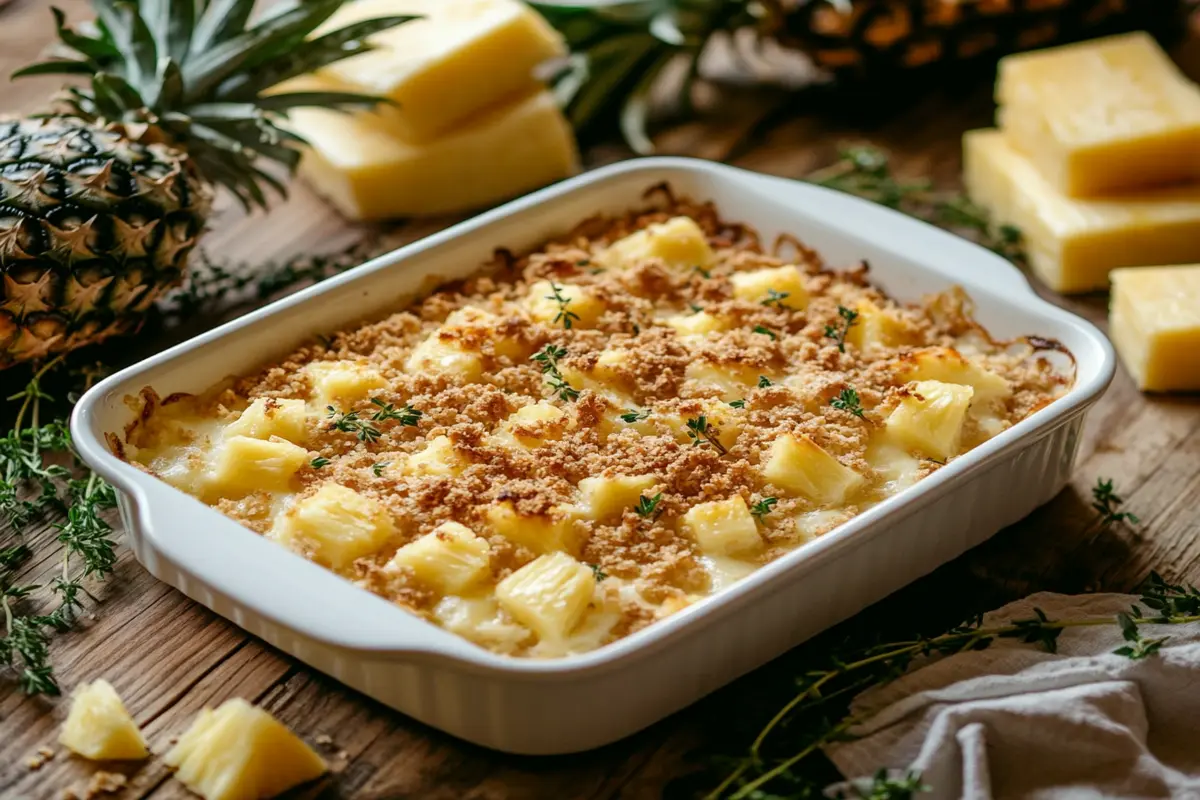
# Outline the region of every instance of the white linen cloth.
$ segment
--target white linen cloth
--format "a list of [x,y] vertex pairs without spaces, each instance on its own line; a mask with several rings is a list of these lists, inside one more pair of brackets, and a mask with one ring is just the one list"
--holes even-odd
[[[1120,628],[1115,624],[1064,629],[1057,641],[1057,654],[1013,639],[996,640],[989,648],[914,664],[901,678],[863,693],[852,702],[852,713],[863,722],[851,730],[859,739],[827,746],[826,753],[847,778],[869,777],[882,768],[918,770],[931,792],[917,795],[932,800],[1007,800],[1011,798],[1200,798],[1200,624],[1138,626],[1144,638],[1171,637],[1157,654],[1137,661],[1111,652],[1124,644]],[[1112,617],[1140,599],[1132,595],[1106,594],[1072,596],[1040,593],[1008,605],[983,617],[985,628],[1032,616],[1036,606],[1054,620]]]

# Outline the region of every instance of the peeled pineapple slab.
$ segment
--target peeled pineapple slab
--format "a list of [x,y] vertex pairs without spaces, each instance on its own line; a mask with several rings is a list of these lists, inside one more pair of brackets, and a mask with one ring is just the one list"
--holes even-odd
[[1000,126],[1011,144],[1029,158],[1051,185],[1069,197],[1094,197],[1124,191],[1200,179],[1200,89],[1185,78],[1149,34],[1140,32],[1005,57],[1000,63],[997,92]]
[[324,67],[318,74],[341,84],[344,89],[384,96],[397,104],[379,111],[398,136],[412,142],[426,142],[484,109],[533,86],[536,66],[567,51],[561,36],[538,14],[518,0],[359,0],[341,7],[319,31],[335,30],[347,24],[384,16],[412,14],[423,18],[368,37],[375,49]]
[[1170,267],[1116,270],[1112,274],[1113,286],[1110,315],[1110,335],[1126,367],[1140,388],[1147,391],[1200,391],[1200,264]]
[[486,206],[566,177],[579,170],[574,135],[549,91],[539,90],[478,114],[426,145],[410,144],[396,137],[367,114],[348,114],[313,108],[298,108],[289,112],[292,129],[309,143],[300,166],[300,173],[343,214],[352,220],[382,220],[399,217],[447,214]]
[[150,755],[140,731],[113,687],[105,680],[99,679],[90,683],[79,684],[73,693],[71,706],[59,736],[59,743],[83,757],[94,760],[124,760],[141,759]]
[[273,797],[323,774],[328,770],[324,760],[269,713],[241,699],[230,699],[215,710],[205,708],[164,758],[165,764],[176,769],[175,777],[189,789],[207,800],[260,800]]
[[1034,272],[1053,290],[1069,293],[1107,288],[1109,271],[1120,267],[1151,266],[1200,262],[1200,184],[1165,188],[1101,200],[1072,200],[1055,189],[1029,160],[1009,146],[1000,130],[976,130],[964,135],[964,181],[970,197],[990,211],[995,222],[1017,226],[1023,234],[1027,255]]

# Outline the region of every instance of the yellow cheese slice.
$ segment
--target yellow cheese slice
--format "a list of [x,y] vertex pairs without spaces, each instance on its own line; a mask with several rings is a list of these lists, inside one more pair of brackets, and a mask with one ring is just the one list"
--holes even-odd
[[316,109],[297,109],[291,112],[292,129],[312,145],[302,160],[300,172],[345,215],[355,220],[376,220],[407,216],[452,213],[485,206],[571,175],[579,168],[573,133],[549,91],[542,90],[484,114],[450,134],[420,146],[396,139],[368,116],[346,114]]
[[1079,292],[1107,288],[1109,270],[1121,267],[1200,262],[1200,184],[1165,188],[1104,200],[1074,200],[1066,197],[1049,184],[1030,161],[1011,148],[1000,131],[988,129],[968,132],[964,138],[964,182],[971,197],[990,211],[995,221],[1019,227],[1024,235],[1029,262],[1036,274],[1057,292]]
[[534,70],[540,63],[567,52],[561,36],[538,14],[518,0],[359,0],[341,7],[318,33],[366,19],[401,14],[419,15],[423,18],[376,34],[368,39],[377,49],[331,64],[317,74],[339,84],[341,88],[375,94],[389,98],[399,105],[379,109],[398,135],[412,142],[428,141],[468,117],[535,86]]
[[1149,34],[1136,33],[1006,57],[1000,64],[996,98],[1002,106],[998,121],[1012,145],[1027,155],[1051,184],[1070,197],[1090,197],[1200,178],[1200,89],[1184,77]]
[[1112,274],[1113,285],[1110,315],[1110,335],[1125,365],[1141,389],[1151,391],[1200,391],[1200,265],[1115,270]]

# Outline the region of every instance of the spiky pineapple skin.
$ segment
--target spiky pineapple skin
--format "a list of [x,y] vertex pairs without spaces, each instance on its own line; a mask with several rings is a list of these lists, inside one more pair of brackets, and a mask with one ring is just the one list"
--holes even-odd
[[101,127],[68,115],[39,118],[0,118],[0,369],[60,353],[136,330],[153,301],[183,278],[189,256],[211,210],[212,191],[181,152],[163,144],[144,141],[153,137],[153,129],[139,131],[139,138],[120,125]]

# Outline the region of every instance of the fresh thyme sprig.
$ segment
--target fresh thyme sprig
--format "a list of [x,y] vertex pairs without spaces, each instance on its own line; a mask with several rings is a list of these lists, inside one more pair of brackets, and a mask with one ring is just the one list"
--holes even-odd
[[765,306],[775,306],[779,308],[785,308],[783,301],[791,296],[789,292],[780,292],[772,288],[768,288],[767,293],[767,297],[760,303]]
[[643,495],[639,496],[639,500],[634,509],[639,516],[645,519],[655,520],[661,515],[662,511],[659,506],[664,495],[660,492],[652,497],[648,498]]
[[651,413],[649,409],[645,409],[640,411],[636,409],[628,409],[626,412],[620,415],[620,419],[625,422],[631,424],[648,419]]
[[558,361],[567,355],[566,348],[556,346],[552,344],[547,344],[537,353],[531,356],[531,360],[539,363],[542,372],[553,393],[565,402],[572,402],[578,399],[580,393],[566,382],[558,367]]
[[761,500],[753,504],[750,509],[750,513],[760,521],[773,511],[774,506],[778,503],[778,499],[774,497],[766,497]]
[[735,400],[727,402],[729,406],[734,408],[741,409],[745,408],[747,402],[744,398],[740,398]]
[[1101,516],[1101,527],[1108,527],[1116,523],[1127,522],[1138,524],[1141,520],[1132,512],[1116,510],[1125,502],[1115,491],[1112,479],[1098,478],[1096,484],[1092,489],[1093,501],[1092,506]]
[[767,336],[772,340],[777,340],[777,334],[772,331],[768,328],[762,325],[756,325],[753,329],[754,333]]
[[772,380],[763,375],[759,375],[757,382],[757,388],[767,388],[774,385]]
[[371,398],[371,403],[381,409],[372,415],[371,420],[376,421],[396,420],[403,426],[418,426],[423,411],[413,408],[410,403],[398,410],[392,403],[385,403],[381,398]]
[[839,305],[837,309],[840,321],[837,325],[826,325],[824,331],[824,337],[834,339],[840,352],[845,352],[845,342],[850,329],[858,322],[859,312]]
[[851,387],[843,388],[837,396],[831,399],[830,404],[833,407],[850,413],[862,419],[865,419],[865,414],[858,395],[857,391]]
[[310,465],[313,469],[318,469],[322,468],[330,463],[330,459],[319,456],[311,460]]
[[588,565],[592,571],[595,581],[598,582],[605,580],[608,576],[608,575],[599,564],[589,563]]
[[720,455],[724,455],[728,452],[726,447],[720,442],[717,433],[705,415],[701,415],[695,418],[689,418],[686,422],[688,436],[693,446],[711,445]]
[[384,469],[389,466],[391,462],[386,461],[382,462],[377,462],[370,467],[375,477],[382,477]]
[[569,310],[568,307],[573,300],[562,295],[562,287],[552,281],[550,283],[552,294],[544,298],[555,301],[558,305],[558,310],[552,322],[554,324],[562,322],[564,329],[571,330],[574,321],[579,320],[580,316],[574,312]]
[[329,429],[355,434],[359,440],[368,443],[372,443],[378,440],[382,434],[379,428],[368,421],[361,419],[357,411],[340,411],[330,404],[327,408],[327,417],[331,419]]

